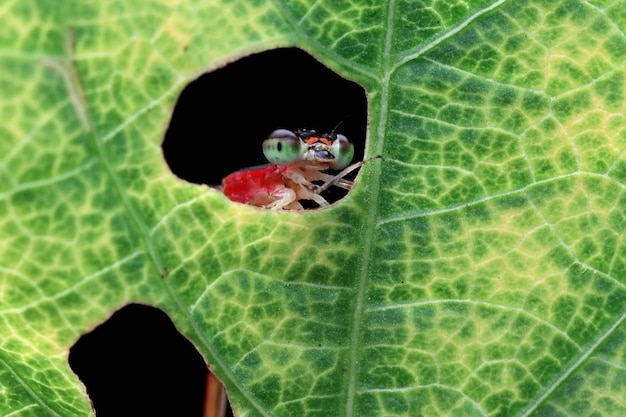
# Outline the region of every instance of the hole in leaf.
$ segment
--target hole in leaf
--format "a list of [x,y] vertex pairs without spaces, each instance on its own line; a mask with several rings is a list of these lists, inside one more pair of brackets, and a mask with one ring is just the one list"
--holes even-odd
[[69,364],[85,385],[98,417],[144,415],[201,417],[203,413],[207,368],[201,356],[190,342],[178,332],[165,312],[155,308],[136,304],[131,304],[114,313],[107,321],[79,339],[70,351]]
[[[186,86],[179,97],[162,145],[165,158],[173,173],[188,182],[218,186],[223,178],[233,172],[267,163],[262,151],[262,143],[272,131],[281,128],[292,130],[312,129],[320,133],[329,133],[338,125],[336,132],[345,135],[355,147],[354,163],[363,159],[367,122],[367,100],[364,89],[356,83],[343,78],[299,48],[281,48],[247,56],[214,71],[203,75]],[[334,202],[345,193],[339,192],[339,197],[329,200]]]

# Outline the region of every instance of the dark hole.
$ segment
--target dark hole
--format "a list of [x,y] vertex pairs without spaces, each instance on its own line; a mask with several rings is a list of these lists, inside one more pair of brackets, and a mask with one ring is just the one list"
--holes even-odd
[[167,315],[159,309],[132,303],[114,314],[107,321],[79,339],[70,351],[69,364],[85,385],[98,417],[151,415],[164,416],[201,417],[203,412],[207,368],[201,356],[189,341],[178,332]]
[[313,129],[320,133],[330,132],[339,124],[336,133],[343,133],[355,146],[355,162],[362,159],[367,126],[367,101],[364,89],[354,82],[344,79],[302,50],[295,48],[282,48],[251,55],[200,77],[188,85],[182,92],[175,107],[163,144],[165,158],[174,174],[187,181],[200,184],[219,185],[226,175],[242,169],[267,163],[261,150],[262,141],[274,130],[280,128],[295,130],[300,128]]

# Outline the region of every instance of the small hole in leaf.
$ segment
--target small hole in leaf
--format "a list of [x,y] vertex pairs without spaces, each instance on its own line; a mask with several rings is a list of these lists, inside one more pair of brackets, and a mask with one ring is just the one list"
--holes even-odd
[[82,336],[70,350],[69,365],[85,385],[98,417],[144,415],[201,417],[203,413],[207,368],[201,356],[190,342],[178,332],[167,315],[158,309],[133,303],[116,312],[104,323],[89,333]]
[[[290,130],[311,129],[320,133],[329,133],[337,126],[336,132],[346,135],[355,148],[354,163],[363,159],[367,122],[367,100],[364,89],[356,83],[343,78],[299,48],[280,48],[244,57],[212,72],[203,75],[186,86],[179,97],[162,145],[165,158],[173,173],[184,180],[194,183],[218,186],[224,177],[236,171],[268,163],[262,153],[262,143],[272,131],[281,128]],[[340,192],[330,203],[346,194]]]

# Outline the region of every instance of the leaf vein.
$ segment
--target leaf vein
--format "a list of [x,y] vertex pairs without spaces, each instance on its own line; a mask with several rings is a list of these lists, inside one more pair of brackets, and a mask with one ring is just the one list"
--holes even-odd
[[562,373],[550,383],[544,391],[527,407],[518,414],[518,417],[529,417],[560,385],[563,382],[590,357],[597,348],[623,323],[626,318],[626,312],[624,312],[607,331],[602,334],[598,338],[586,351],[582,351],[580,356],[572,362],[570,366],[565,368],[564,372]]
[[579,350],[582,349],[580,345],[568,335],[566,331],[562,330],[555,325],[523,308],[483,301],[467,299],[432,299],[432,300],[412,302],[410,303],[400,303],[392,305],[387,305],[374,307],[367,310],[367,313],[374,312],[426,306],[431,305],[458,304],[469,304],[475,306],[480,306],[513,311],[527,316],[533,319],[537,322],[545,325],[563,336]]
[[465,20],[451,29],[442,33],[441,36],[437,37],[427,44],[420,47],[416,50],[410,50],[402,57],[398,61],[394,66],[393,71],[408,62],[422,55],[456,34],[466,27],[475,20],[484,14],[490,12],[506,2],[508,0],[499,0],[476,12]]

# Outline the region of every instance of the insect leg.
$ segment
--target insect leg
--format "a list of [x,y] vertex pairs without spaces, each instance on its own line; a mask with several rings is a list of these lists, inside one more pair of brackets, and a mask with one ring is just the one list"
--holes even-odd
[[277,210],[281,210],[295,201],[297,197],[296,193],[293,189],[289,188],[283,188],[279,190],[272,193],[272,196],[279,198],[279,199],[263,207],[267,209]]
[[315,193],[320,193],[333,185],[341,186],[335,183],[341,183],[344,181],[349,181],[343,179],[345,176],[364,165],[366,163],[374,159],[381,158],[383,157],[381,155],[377,155],[364,160],[351,165],[346,168],[320,186],[314,189]]
[[319,173],[320,180],[321,180],[325,183],[332,180],[335,181],[331,184],[333,185],[344,189],[349,190],[353,187],[354,183],[353,181],[348,180],[344,178],[336,179],[335,176],[329,174],[323,173]]
[[327,200],[320,195],[315,193],[316,192],[312,192],[307,196],[312,200],[316,202],[320,207],[327,207],[330,205]]

